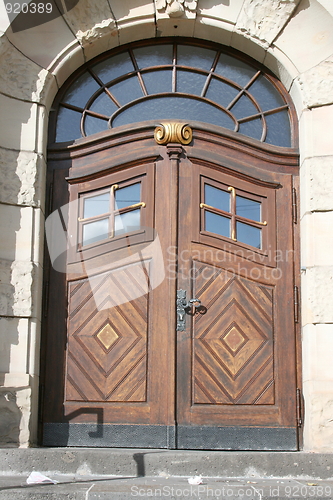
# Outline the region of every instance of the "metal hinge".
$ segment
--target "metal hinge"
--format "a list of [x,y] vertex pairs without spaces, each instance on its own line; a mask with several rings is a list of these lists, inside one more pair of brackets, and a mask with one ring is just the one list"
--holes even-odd
[[302,419],[302,394],[300,389],[298,387],[296,390],[296,417],[297,425],[298,427],[302,427],[303,422]]
[[295,323],[298,323],[299,321],[299,290],[297,286],[294,286],[294,319]]
[[292,191],[292,205],[293,219],[293,223],[296,224],[297,224],[297,195],[296,188],[293,188]]

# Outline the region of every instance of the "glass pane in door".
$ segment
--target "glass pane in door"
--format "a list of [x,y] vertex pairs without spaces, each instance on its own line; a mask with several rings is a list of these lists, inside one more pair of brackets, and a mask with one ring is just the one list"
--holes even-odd
[[87,245],[106,239],[108,236],[109,227],[109,223],[108,218],[100,220],[94,222],[88,223],[83,226],[83,245]]
[[210,212],[206,211],[205,214],[205,230],[223,236],[230,237],[230,220],[226,217]]
[[109,213],[110,197],[109,191],[95,196],[88,197],[84,199],[84,203],[83,218],[88,218],[104,214]]
[[230,212],[230,193],[214,187],[205,183],[205,203],[215,208],[222,210],[226,212]]

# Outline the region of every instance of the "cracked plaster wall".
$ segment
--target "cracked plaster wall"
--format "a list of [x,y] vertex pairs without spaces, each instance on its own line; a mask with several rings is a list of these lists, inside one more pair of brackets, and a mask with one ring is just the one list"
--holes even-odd
[[[123,43],[156,36],[194,36],[232,46],[262,62],[276,74],[290,91],[296,105],[300,123],[301,175],[301,208],[302,240],[315,242],[317,227],[327,228],[333,211],[333,146],[330,134],[333,123],[333,7],[329,0],[198,0],[196,10],[185,9],[184,14],[175,20],[157,9],[153,0],[125,0],[118,2],[80,0],[75,8],[44,26],[34,27],[25,32],[12,33],[2,3],[0,7],[0,97],[0,127],[4,132],[0,140],[0,202],[8,217],[3,240],[5,244],[0,247],[0,318],[5,321],[0,332],[6,341],[0,357],[0,378],[4,387],[9,384],[3,380],[14,374],[15,383],[10,383],[12,397],[8,402],[1,391],[1,407],[8,403],[3,424],[8,437],[0,437],[4,444],[25,446],[34,439],[36,422],[31,420],[31,412],[36,404],[36,388],[39,381],[31,382],[38,372],[38,362],[28,349],[29,342],[38,345],[41,295],[43,221],[46,145],[48,114],[57,90],[74,70],[96,55]],[[320,450],[333,445],[332,425],[326,407],[333,389],[333,377],[329,369],[318,371],[319,356],[306,357],[307,348],[315,341],[319,353],[324,341],[333,347],[333,303],[332,262],[328,259],[330,242],[323,240],[319,248],[303,244],[302,257],[303,337],[305,357],[304,390],[306,401],[305,449]],[[13,416],[13,428],[8,424],[10,411]],[[18,404],[21,392],[25,403]]]

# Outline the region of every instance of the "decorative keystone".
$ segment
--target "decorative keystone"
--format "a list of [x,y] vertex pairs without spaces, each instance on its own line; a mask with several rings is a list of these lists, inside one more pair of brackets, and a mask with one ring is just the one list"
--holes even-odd
[[196,10],[197,6],[197,0],[155,0],[156,7],[158,11],[164,11],[170,17],[174,18],[181,17],[185,14],[186,10],[187,10],[192,12]]
[[169,143],[179,143],[183,145],[189,144],[192,140],[192,131],[191,127],[187,124],[176,122],[166,122],[155,128],[154,137],[156,142],[161,145],[165,145]]

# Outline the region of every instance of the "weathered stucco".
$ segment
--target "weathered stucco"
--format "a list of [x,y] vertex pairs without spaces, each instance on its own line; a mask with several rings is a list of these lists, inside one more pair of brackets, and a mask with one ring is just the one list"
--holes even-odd
[[0,37],[0,65],[2,69],[0,73],[0,93],[23,100],[27,100],[33,102],[44,102],[45,93],[49,90],[50,85],[54,84],[54,77],[47,71],[28,59],[10,43],[6,36]]
[[107,35],[111,35],[116,26],[109,4],[106,2],[92,3],[87,0],[80,0],[74,8],[64,14],[64,18],[80,43],[83,45],[89,44],[97,38]]
[[41,206],[42,196],[42,185],[44,181],[44,171],[45,169],[43,157],[33,152],[19,151],[0,149],[0,168],[1,172],[0,183],[0,202],[15,205]]
[[317,106],[321,106],[333,103],[333,55],[316,66],[301,74],[297,79],[302,91],[305,106],[309,108]]
[[262,43],[267,46],[271,44],[285,26],[300,0],[245,0],[243,7],[236,24],[236,29],[245,35],[257,39]]
[[11,261],[0,259],[0,279],[1,283],[0,302],[0,315],[8,317],[14,316],[21,317],[27,317],[31,316],[32,310],[32,294],[34,267],[32,262],[18,261]]
[[[144,38],[167,35],[174,36],[193,36],[226,44],[238,49],[264,63],[282,80],[294,98],[300,121],[301,189],[302,287],[304,368],[304,394],[306,406],[304,440],[306,449],[318,451],[333,447],[333,434],[331,418],[333,379],[323,380],[310,367],[313,342],[317,339],[317,358],[321,352],[324,337],[327,344],[333,336],[330,329],[321,337],[314,325],[326,326],[333,323],[333,262],[330,258],[329,238],[325,238],[326,228],[330,227],[333,208],[333,147],[332,138],[333,114],[333,9],[331,0],[203,0],[188,2],[141,0],[125,0],[118,2],[80,0],[76,6],[61,18],[24,32],[13,33],[0,6],[0,107],[0,202],[5,221],[2,226],[2,242],[0,246],[0,326],[4,341],[0,355],[0,381],[3,387],[0,392],[0,442],[7,446],[25,446],[34,439],[30,432],[36,424],[38,357],[41,299],[43,215],[45,192],[45,160],[48,114],[58,87],[80,66],[96,55],[117,45]],[[320,239],[327,240],[321,247],[314,243]],[[170,10],[175,3],[174,12],[178,17],[170,17]]]

